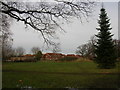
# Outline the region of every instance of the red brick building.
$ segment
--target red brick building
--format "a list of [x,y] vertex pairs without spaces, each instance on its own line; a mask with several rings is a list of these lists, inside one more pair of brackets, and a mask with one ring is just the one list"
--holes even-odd
[[[47,54],[43,54],[42,57],[43,60],[56,60],[66,57],[75,57],[80,58],[82,56],[78,55],[70,54],[67,55],[59,53],[45,53]],[[35,55],[27,54],[19,57],[11,57],[10,60],[13,61],[35,61]]]
[[55,60],[63,58],[68,56],[69,57],[75,57],[80,58],[82,56],[78,55],[70,54],[67,55],[59,53],[45,53],[47,54],[43,54],[42,59],[45,60]]
[[42,59],[47,60],[56,60],[62,58],[66,57],[65,56],[64,54],[58,53],[45,53],[47,54],[43,54]]
[[35,61],[35,55],[27,54],[22,56],[16,57],[11,57],[10,60],[13,61]]

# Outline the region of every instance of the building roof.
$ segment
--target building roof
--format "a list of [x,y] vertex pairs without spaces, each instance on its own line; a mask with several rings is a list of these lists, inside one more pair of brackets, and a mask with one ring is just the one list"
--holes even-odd
[[43,55],[63,55],[65,54],[57,53],[47,53],[45,54]]
[[36,55],[27,54],[22,56],[24,56],[31,57]]

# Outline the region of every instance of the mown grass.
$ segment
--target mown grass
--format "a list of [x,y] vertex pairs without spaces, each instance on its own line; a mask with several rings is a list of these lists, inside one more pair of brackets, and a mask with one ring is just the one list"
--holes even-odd
[[[116,68],[112,69],[99,69],[97,68],[95,63],[93,62],[86,62],[82,61],[84,62],[31,62],[7,63],[3,63],[3,83],[2,81],[3,88],[17,88],[21,87],[30,86],[34,88],[63,88],[67,87],[78,88],[118,88],[120,83],[118,79],[119,75],[113,73],[117,73],[119,72],[118,68],[118,64]],[[48,73],[43,73],[46,72]],[[19,81],[22,80],[21,82]],[[68,74],[65,74],[66,73]]]

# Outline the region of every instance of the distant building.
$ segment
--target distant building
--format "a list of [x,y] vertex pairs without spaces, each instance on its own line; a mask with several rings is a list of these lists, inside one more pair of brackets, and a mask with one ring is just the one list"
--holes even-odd
[[45,53],[47,54],[43,54],[42,59],[45,60],[56,60],[66,57],[75,57],[80,58],[82,56],[78,55],[70,54],[67,55],[59,53]]
[[11,57],[10,60],[13,61],[35,61],[35,55],[27,54],[19,57]]
[[73,57],[77,56],[73,54],[68,54],[66,56]]
[[77,59],[78,58],[82,57],[80,55],[76,55]]
[[42,59],[45,60],[55,60],[60,59],[65,57],[65,55],[60,53],[45,53],[47,54],[43,54]]
[[75,57],[80,58],[82,56],[73,54],[68,54],[65,56],[71,57]]
[[[75,57],[80,58],[82,56],[78,55],[70,54],[67,55],[59,53],[47,53],[42,55],[42,60],[58,60],[65,57]],[[12,57],[11,56],[10,61],[37,61],[35,59],[35,55],[28,54],[18,57]]]

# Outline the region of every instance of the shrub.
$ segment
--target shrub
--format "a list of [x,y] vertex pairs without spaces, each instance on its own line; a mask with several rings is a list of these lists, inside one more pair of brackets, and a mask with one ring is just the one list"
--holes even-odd
[[73,61],[79,58],[76,57],[70,56],[69,56],[65,56],[65,57],[58,60],[63,61]]
[[42,55],[42,53],[43,52],[39,51],[35,54],[35,58],[37,61],[41,59]]

